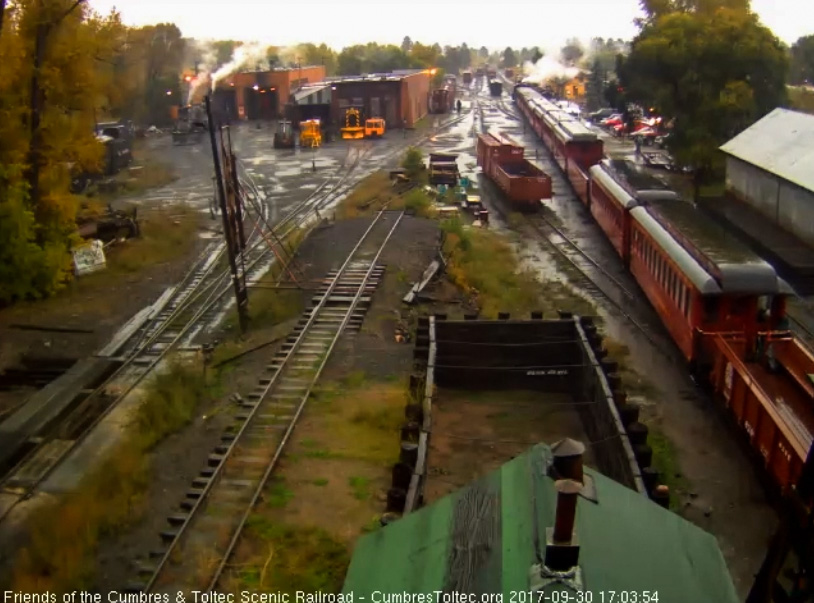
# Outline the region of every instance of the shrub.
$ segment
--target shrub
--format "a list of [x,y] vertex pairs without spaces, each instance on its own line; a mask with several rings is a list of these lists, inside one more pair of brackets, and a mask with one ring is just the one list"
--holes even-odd
[[422,150],[412,147],[407,150],[401,165],[406,171],[408,176],[412,179],[417,179],[424,168],[423,155]]

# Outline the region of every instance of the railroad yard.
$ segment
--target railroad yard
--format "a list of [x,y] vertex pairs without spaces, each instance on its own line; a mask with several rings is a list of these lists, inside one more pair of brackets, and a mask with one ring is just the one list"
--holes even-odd
[[[427,92],[403,73],[381,82],[428,100],[429,113],[410,115],[380,135],[360,116],[323,130],[318,141],[280,146],[280,120],[238,120],[216,133],[220,106],[206,97],[209,125],[197,143],[179,142],[179,131],[154,133],[139,142],[135,173],[159,164],[172,176],[111,199],[111,209],[137,207],[141,234],[108,249],[106,270],[81,277],[56,297],[0,307],[0,414],[0,550],[0,585],[16,592],[126,592],[173,596],[179,592],[340,592],[358,540],[448,497],[544,442],[596,470],[715,537],[739,601],[749,594],[779,525],[782,499],[804,474],[814,415],[810,406],[812,298],[797,295],[768,263],[761,291],[747,289],[745,272],[725,272],[736,260],[689,250],[696,232],[671,230],[667,186],[688,188],[688,178],[644,167],[633,141],[561,114],[549,131],[544,124],[555,113],[538,87],[517,84],[512,72],[454,78]],[[724,222],[714,242],[747,250],[747,242]],[[728,304],[720,314],[708,308],[713,288]],[[580,496],[596,502],[604,493],[586,484]],[[782,410],[769,410],[768,393],[781,392]],[[356,90],[357,79],[337,80],[332,89]],[[742,266],[758,266],[757,251],[746,250]],[[661,248],[661,261],[647,255],[647,241]],[[650,276],[651,263],[668,272]]]

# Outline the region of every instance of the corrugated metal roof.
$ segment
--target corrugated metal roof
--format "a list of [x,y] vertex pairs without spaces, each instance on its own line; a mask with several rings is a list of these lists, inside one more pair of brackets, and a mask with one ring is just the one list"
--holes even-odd
[[[374,593],[427,595],[436,591],[483,594],[503,593],[505,601],[566,600],[554,594],[567,588],[559,583],[546,585],[543,596],[529,596],[530,571],[537,562],[536,540],[540,542],[540,555],[545,555],[546,528],[553,526],[556,504],[553,480],[545,475],[545,466],[552,456],[549,447],[540,444],[494,472],[463,489],[366,536],[359,540],[342,591],[357,600],[372,601]],[[576,526],[583,589],[593,592],[595,603],[601,593],[635,591],[641,601],[643,591],[656,592],[659,603],[735,603],[738,599],[715,537],[659,506],[638,493],[586,468],[595,485],[596,502],[579,497]],[[524,600],[511,593],[528,593]]]
[[416,69],[408,70],[395,70],[389,73],[383,73],[343,76],[337,76],[329,78],[325,78],[325,82],[338,83],[344,83],[372,81],[400,81],[410,76],[420,73],[426,70]]
[[807,114],[782,108],[777,108],[722,146],[721,151],[804,188],[814,193],[814,172],[811,168],[814,163],[814,115]]
[[330,102],[330,92],[331,84],[323,84],[319,85],[303,87],[293,93],[293,99],[295,103],[300,104],[304,100],[315,95],[318,95],[327,89],[327,98]]

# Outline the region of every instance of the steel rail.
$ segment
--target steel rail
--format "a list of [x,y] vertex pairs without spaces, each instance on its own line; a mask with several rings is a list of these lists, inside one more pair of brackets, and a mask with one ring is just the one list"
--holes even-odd
[[261,403],[275,384],[295,352],[299,347],[319,315],[319,311],[324,307],[353,257],[384,214],[382,210],[363,234],[333,278],[327,290],[316,307],[312,309],[310,316],[293,345],[288,351],[268,384],[266,384],[257,404],[253,407],[247,418],[242,423],[239,430],[223,455],[223,461],[219,463],[200,495],[190,509],[184,522],[179,528],[163,555],[159,560],[155,570],[142,591],[148,592],[152,589],[167,563],[172,553],[216,483],[223,469],[252,420],[260,409]]
[[[353,314],[365,290],[366,285],[377,266],[378,259],[406,213],[401,212],[373,258],[345,315],[319,366],[308,387],[271,461],[263,475],[250,502],[235,531],[207,590],[213,593],[241,535],[243,529],[281,455],[305,407],[313,389],[317,383],[329,359],[334,348],[341,337]],[[355,249],[340,271],[341,272],[355,253]],[[328,292],[322,300],[330,298]],[[384,213],[382,209],[380,216]]]
[[[539,218],[543,220],[546,224],[572,248],[596,268],[619,289],[623,292],[624,296],[632,300],[637,297],[628,289],[603,266],[586,252],[562,230],[546,217],[541,215]],[[536,228],[538,225],[531,224]]]
[[[197,311],[189,318],[169,343],[155,355],[150,355],[151,361],[148,365],[141,367],[138,375],[119,391],[115,399],[105,405],[105,407],[60,454],[53,459],[48,469],[26,487],[13,503],[6,508],[0,518],[0,523],[19,502],[26,499],[46,480],[68,455],[76,449],[93,429],[148,375],[201,319],[230,289],[231,283],[226,281],[217,291],[219,283],[230,276],[230,270],[225,270],[207,284],[202,280],[193,292],[187,292],[179,289],[175,295],[186,294],[186,298],[145,342],[143,342],[144,330],[139,335],[139,347],[133,351],[117,369],[88,395],[64,420],[62,424],[73,419],[81,418],[83,412],[87,412],[90,401],[97,397],[101,397],[108,386],[132,367],[136,359],[143,356],[170,327],[174,325],[179,316],[188,310],[206,291],[212,291]],[[0,480],[1,489],[15,473],[20,468],[43,446],[41,445],[31,451]],[[286,224],[296,220],[305,221],[310,213],[310,209],[306,214],[298,216],[296,211],[291,212],[280,222]],[[267,250],[252,261],[246,269],[247,272],[263,260]],[[340,183],[350,174],[346,174],[332,189],[327,196],[331,195]],[[205,274],[210,275],[217,263],[215,259]],[[298,227],[299,223],[286,230],[284,237]],[[195,265],[205,264],[206,259],[201,258]],[[261,241],[256,240],[252,249],[256,249]],[[252,234],[260,230],[257,223]],[[193,268],[185,278],[196,271]],[[126,340],[119,349],[128,345]],[[312,201],[315,195],[313,192],[309,197]],[[337,174],[345,167],[344,162]],[[350,170],[357,166],[354,162]],[[324,184],[330,182],[331,176]]]

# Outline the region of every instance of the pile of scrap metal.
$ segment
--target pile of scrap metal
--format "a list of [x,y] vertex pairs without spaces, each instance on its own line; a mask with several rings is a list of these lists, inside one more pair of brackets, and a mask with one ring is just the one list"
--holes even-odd
[[459,176],[459,171],[457,165],[458,154],[431,153],[429,165],[429,184],[436,185],[442,184],[452,186],[457,184]]
[[394,338],[397,343],[409,343],[411,339],[409,328],[406,324],[401,321],[396,325],[395,331]]
[[208,120],[204,107],[200,104],[184,106],[179,109],[178,119],[175,123],[172,134],[173,145],[197,144],[203,141],[205,134],[209,129]]
[[96,124],[96,140],[105,147],[102,163],[97,169],[89,170],[79,170],[75,164],[68,165],[71,172],[71,184],[70,189],[73,194],[83,194],[93,182],[108,176],[113,176],[132,162],[132,143],[134,136],[134,128],[130,122],[121,121]]
[[105,243],[109,243],[115,240],[137,237],[141,235],[137,215],[137,208],[133,207],[130,211],[120,210],[115,210],[109,205],[107,211],[101,215],[85,214],[80,213],[77,219],[78,233],[82,238],[87,239],[101,240]]

